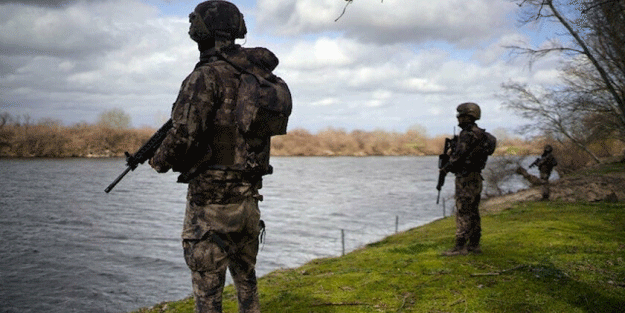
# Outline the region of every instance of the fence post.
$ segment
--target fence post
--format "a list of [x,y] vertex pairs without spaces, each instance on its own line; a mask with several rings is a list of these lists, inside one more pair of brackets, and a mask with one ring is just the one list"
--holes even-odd
[[342,250],[342,255],[345,255],[345,234],[344,229],[341,229],[341,234]]
[[399,232],[398,231],[398,219],[399,219],[397,215],[396,214],[395,225],[395,233]]

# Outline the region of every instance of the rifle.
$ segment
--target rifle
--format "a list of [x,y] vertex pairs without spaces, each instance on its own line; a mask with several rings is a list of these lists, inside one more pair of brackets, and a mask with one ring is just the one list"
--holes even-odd
[[456,135],[452,139],[448,138],[445,138],[443,153],[439,155],[438,168],[439,166],[439,174],[438,183],[436,187],[438,191],[437,199],[436,204],[439,204],[440,197],[440,193],[445,181],[446,176],[448,171],[448,167],[450,167],[450,153],[456,149],[456,145],[458,138]]
[[529,168],[531,168],[538,165],[541,161],[543,158],[542,156],[538,158],[531,164],[530,164]]
[[139,164],[143,164],[147,160],[153,157],[157,149],[158,149],[165,138],[168,132],[174,124],[170,118],[147,142],[132,155],[126,151],[125,153],[126,159],[126,164],[127,168],[104,190],[108,193],[120,182],[127,173],[136,168]]

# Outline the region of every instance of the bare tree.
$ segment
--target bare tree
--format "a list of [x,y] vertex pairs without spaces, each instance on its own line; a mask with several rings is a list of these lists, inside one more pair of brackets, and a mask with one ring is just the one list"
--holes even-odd
[[[620,0],[514,0],[523,10],[521,22],[525,24],[537,21],[554,22],[560,24],[567,32],[571,40],[567,43],[562,44],[552,39],[550,46],[544,48],[536,49],[514,46],[508,47],[519,53],[529,55],[530,63],[539,58],[554,52],[564,53],[572,61],[567,65],[569,77],[578,79],[587,78],[593,78],[582,86],[575,83],[571,84],[582,96],[586,105],[600,105],[602,112],[612,114],[618,120],[620,132],[625,132],[625,4]],[[570,78],[569,83],[575,80]],[[593,101],[589,102],[590,97]]]
[[562,85],[555,87],[544,87],[542,92],[533,91],[527,86],[516,83],[503,84],[504,93],[511,98],[505,99],[505,105],[519,112],[525,117],[531,119],[533,123],[527,127],[553,136],[560,141],[567,139],[590,155],[596,163],[600,160],[587,148],[590,142],[599,138],[613,137],[622,141],[625,136],[625,4],[620,0],[513,0],[522,8],[521,21],[524,24],[535,22],[554,23],[561,25],[565,29],[570,41],[562,43],[556,40],[551,40],[548,46],[537,49],[528,47],[510,46],[513,52],[529,56],[530,65],[538,59],[552,53],[559,53],[563,56]]
[[0,149],[1,151],[3,147],[6,147],[10,146],[10,139],[13,135],[11,131],[12,130],[8,130],[4,127],[7,126],[12,120],[12,118],[10,114],[6,112],[4,112],[0,114]]
[[130,127],[131,117],[121,109],[115,108],[101,113],[98,118],[98,125],[110,128],[117,129],[126,129]]
[[[346,3],[343,9],[341,14],[335,19],[335,22],[337,22],[345,13],[347,9],[348,5],[349,5],[354,2],[352,1],[354,0],[345,0],[346,2]],[[381,3],[383,3],[383,0],[381,0]]]
[[572,107],[566,93],[564,93],[560,90],[549,90],[545,89],[540,93],[534,92],[525,85],[517,83],[509,83],[502,85],[504,92],[501,96],[503,100],[503,105],[510,109],[516,111],[523,117],[533,122],[522,127],[523,132],[527,134],[548,134],[552,136],[557,140],[561,142],[568,140],[590,155],[596,163],[600,163],[599,159],[588,147],[591,138],[590,134],[586,131],[584,120],[580,118],[579,112]]
[[9,113],[5,112],[4,112],[0,114],[0,128],[4,127],[6,125],[11,121],[11,117]]
[[524,157],[508,155],[506,156],[499,156],[490,158],[483,173],[484,179],[484,191],[487,196],[499,196],[513,191],[511,188],[504,184],[517,174],[517,168],[520,168]]
[[566,70],[566,81],[568,86],[577,93],[579,109],[590,113],[591,119],[603,121],[599,123],[590,123],[591,128],[601,136],[625,137],[625,2],[613,0],[588,0],[581,3],[581,13],[582,19],[578,22],[593,57],[592,62],[580,62],[570,63]]

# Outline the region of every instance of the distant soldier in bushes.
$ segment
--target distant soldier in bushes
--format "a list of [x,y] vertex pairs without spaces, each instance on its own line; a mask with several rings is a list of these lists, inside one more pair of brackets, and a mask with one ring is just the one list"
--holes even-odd
[[494,152],[496,145],[496,140],[494,136],[477,126],[475,122],[481,118],[481,109],[477,104],[469,102],[460,104],[457,108],[457,119],[462,130],[453,143],[448,163],[440,171],[455,173],[456,223],[455,246],[442,254],[448,256],[465,255],[469,253],[481,253],[480,241],[481,235],[481,221],[479,213],[479,205],[481,197],[483,179],[481,173],[485,166],[489,155]]
[[540,174],[542,197],[543,200],[548,200],[550,196],[550,188],[549,179],[553,169],[557,165],[557,161],[552,153],[553,149],[551,145],[546,145],[543,153],[540,158],[537,158],[529,167],[539,166],[538,167]]
[[286,133],[287,119],[291,112],[291,96],[285,83],[271,72],[278,66],[278,58],[266,48],[244,48],[233,43],[236,38],[244,38],[246,30],[243,16],[235,5],[226,1],[211,0],[200,3],[190,15],[189,36],[198,44],[200,59],[191,74],[184,80],[172,110],[172,127],[149,164],[158,172],[163,173],[170,169],[181,173],[178,182],[188,183],[187,202],[182,234],[184,258],[191,271],[196,313],[222,313],[222,294],[228,268],[232,276],[237,292],[240,313],[260,313],[255,267],[259,244],[259,236],[263,229],[258,202],[262,200],[259,190],[262,186],[262,177],[273,172],[269,164],[271,136]]

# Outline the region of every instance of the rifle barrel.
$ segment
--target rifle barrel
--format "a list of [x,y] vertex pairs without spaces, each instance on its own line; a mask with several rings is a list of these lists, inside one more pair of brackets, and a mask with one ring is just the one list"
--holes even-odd
[[122,178],[129,172],[135,169],[139,164],[143,164],[147,160],[154,156],[155,152],[160,146],[167,135],[168,131],[173,127],[173,122],[171,118],[141,147],[135,154],[131,154],[125,151],[127,167],[125,171],[116,178],[105,190],[106,193],[109,193]]
[[105,192],[108,193],[121,181],[126,174],[132,170],[132,167],[128,166],[110,185],[105,189]]

